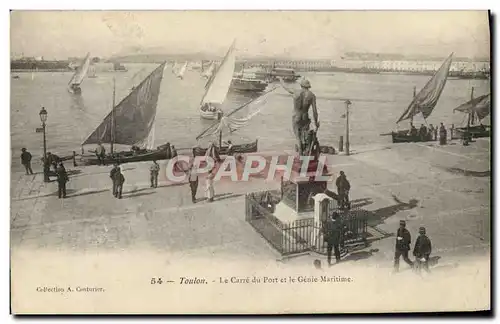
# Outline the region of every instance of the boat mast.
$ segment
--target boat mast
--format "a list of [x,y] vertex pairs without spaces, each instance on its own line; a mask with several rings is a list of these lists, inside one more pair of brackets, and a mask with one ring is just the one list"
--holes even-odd
[[[467,127],[469,128],[471,124],[474,124],[474,112],[472,109],[471,112],[469,114],[468,118],[468,122]],[[471,92],[471,100],[475,99],[474,98],[474,87],[472,87]]]
[[111,122],[111,154],[113,154],[113,150],[115,138],[115,95],[116,86],[115,85],[115,78],[113,78],[113,96],[112,103]]
[[[413,98],[417,97],[416,96],[416,86],[414,86],[413,89]],[[413,124],[413,114],[410,119],[410,126],[414,125]]]

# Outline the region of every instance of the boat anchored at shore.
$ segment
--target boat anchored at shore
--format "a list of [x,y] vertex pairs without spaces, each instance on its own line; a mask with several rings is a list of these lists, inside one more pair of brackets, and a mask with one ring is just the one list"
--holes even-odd
[[206,119],[213,120],[217,120],[221,118],[223,114],[222,110],[216,105],[222,105],[225,100],[231,84],[235,66],[235,41],[233,41],[222,62],[207,82],[205,87],[206,91],[200,103],[200,117]]
[[[413,117],[416,115],[421,114],[425,121],[430,116],[438,101],[445,86],[452,61],[453,52],[447,58],[433,76],[420,91],[417,95],[414,91],[414,98],[410,104],[397,121],[396,124],[409,119],[413,129]],[[432,136],[425,136],[423,137],[416,133],[410,129],[405,130],[395,131],[388,134],[380,134],[383,135],[392,135],[392,143],[412,142],[427,141],[432,140]]]
[[[167,159],[171,158],[171,151],[168,143],[153,150],[154,144],[154,129],[157,106],[161,83],[166,62],[158,67],[126,96],[122,101],[115,106],[115,89],[113,89],[113,107],[111,111],[100,124],[88,137],[82,144],[82,155],[80,160],[86,165],[92,165],[99,164],[99,160],[95,154],[95,151],[91,151],[94,155],[85,155],[83,152],[83,145],[109,143],[112,151],[104,157],[104,162],[107,164],[115,162],[122,163],[157,160]],[[133,148],[129,151],[125,151],[115,152],[113,146],[117,144],[130,146]]]
[[457,138],[465,138],[469,140],[473,138],[490,137],[491,135],[491,125],[482,125],[481,121],[489,115],[491,111],[491,93],[490,93],[474,98],[474,87],[471,88],[471,99],[453,110],[453,112],[458,111],[467,115],[467,125],[463,127],[454,128],[454,133],[458,135]]

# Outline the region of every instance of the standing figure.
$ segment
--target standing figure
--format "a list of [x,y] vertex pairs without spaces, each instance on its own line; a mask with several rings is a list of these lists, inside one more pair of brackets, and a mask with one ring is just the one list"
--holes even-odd
[[115,173],[114,174],[114,182],[116,183],[116,187],[115,196],[117,198],[122,199],[122,195],[123,185],[125,181],[125,179],[119,167],[118,167]]
[[406,228],[406,223],[404,220],[400,220],[400,226],[397,232],[395,251],[394,268],[395,272],[399,271],[399,262],[401,255],[405,262],[413,268],[413,262],[409,259],[408,254],[411,244],[411,236],[409,232]]
[[447,141],[447,131],[442,122],[439,129],[440,145],[446,145]]
[[24,166],[26,171],[26,175],[32,175],[33,173],[31,166],[31,161],[32,157],[31,153],[26,150],[26,148],[22,148],[21,151],[22,151],[21,158],[21,162],[23,166]]
[[337,263],[341,261],[340,252],[340,248],[342,229],[341,221],[339,218],[337,213],[333,213],[331,217],[326,220],[324,233],[327,244],[327,260],[329,265],[332,265],[331,261],[332,251],[333,249],[335,256]]
[[205,192],[206,190],[206,196],[209,202],[213,202],[214,200],[215,191],[214,190],[214,178],[213,169],[209,171],[207,176],[206,179],[206,187]]
[[297,91],[288,88],[284,83],[283,79],[280,79],[282,87],[288,92],[293,95],[294,105],[294,112],[292,118],[293,131],[296,138],[298,151],[299,155],[304,155],[306,149],[305,144],[311,121],[309,117],[309,108],[312,107],[314,121],[317,133],[319,127],[318,114],[316,103],[316,97],[314,93],[310,91],[311,85],[309,81],[304,79],[300,82],[301,90]]
[[60,162],[56,170],[58,186],[58,197],[61,198],[66,198],[66,184],[69,180],[67,173],[64,166],[62,162]]
[[339,176],[336,180],[336,184],[338,192],[338,200],[341,208],[346,208],[350,209],[349,194],[350,188],[350,184],[346,177],[345,173],[341,170]]
[[229,139],[227,143],[228,145],[227,154],[228,156],[232,156],[233,154],[233,145],[231,141]]
[[158,184],[158,177],[160,169],[160,167],[156,160],[153,160],[153,164],[150,167],[150,174],[151,188],[157,188]]
[[110,177],[112,180],[112,185],[113,183],[112,190],[113,196],[117,197],[116,196],[116,192],[117,186],[115,179],[115,175],[118,170],[119,172],[119,167],[117,162],[115,162],[113,167],[110,172]]
[[417,269],[420,273],[421,267],[428,272],[430,272],[428,263],[429,261],[429,257],[432,251],[432,245],[430,239],[426,235],[426,231],[425,227],[419,227],[419,234],[420,234],[415,243],[413,254],[416,258]]
[[428,133],[428,138],[430,141],[434,141],[435,139],[434,137],[435,129],[432,123],[431,125],[430,123]]
[[101,142],[99,142],[95,152],[98,159],[98,164],[101,165],[105,165],[105,149]]
[[198,185],[198,176],[197,171],[194,166],[194,164],[193,162],[190,166],[189,173],[189,183],[190,185],[192,202],[195,203],[196,203],[196,196]]

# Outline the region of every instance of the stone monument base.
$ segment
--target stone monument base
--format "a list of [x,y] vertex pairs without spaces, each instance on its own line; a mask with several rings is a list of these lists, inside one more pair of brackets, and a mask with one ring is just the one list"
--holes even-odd
[[[300,177],[302,162],[298,157],[296,157],[292,168],[290,180],[282,182],[282,190],[283,196],[281,201],[276,205],[276,209],[273,215],[285,223],[289,223],[301,219],[314,218],[315,202],[313,198],[316,194],[324,193],[327,188],[327,180],[316,180],[317,172],[319,165],[319,161],[315,160],[310,161],[304,176]],[[319,174],[323,176],[330,176],[325,165]]]

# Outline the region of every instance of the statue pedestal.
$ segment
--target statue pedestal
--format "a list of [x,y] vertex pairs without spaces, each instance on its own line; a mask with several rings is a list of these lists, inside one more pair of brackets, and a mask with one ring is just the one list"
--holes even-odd
[[327,180],[316,180],[317,175],[330,176],[325,165],[320,173],[318,170],[319,164],[317,160],[311,160],[305,173],[301,176],[302,161],[297,157],[294,162],[292,169],[290,180],[282,182],[282,190],[283,196],[281,201],[276,206],[274,216],[284,222],[288,223],[299,219],[314,218],[315,202],[313,198],[316,194],[323,193],[327,187]]

